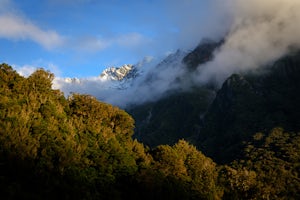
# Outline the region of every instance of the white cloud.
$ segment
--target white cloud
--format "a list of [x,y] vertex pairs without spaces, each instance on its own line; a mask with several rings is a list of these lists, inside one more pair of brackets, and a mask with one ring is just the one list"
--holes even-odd
[[[216,38],[225,37],[225,43],[215,54],[214,60],[199,67],[195,78],[200,84],[213,79],[217,80],[220,84],[231,74],[251,70],[273,61],[288,52],[291,46],[300,47],[300,11],[300,0],[226,0],[196,1],[168,0],[169,12],[175,27],[178,31],[178,38],[174,41],[174,35],[168,35],[169,32],[164,29],[158,30],[159,34],[155,41],[150,41],[151,45],[146,45],[149,39],[136,32],[105,36],[88,36],[69,39],[64,45],[80,50],[91,51],[102,51],[112,47],[143,50],[155,47],[155,51],[165,52],[169,46],[194,48],[203,37],[209,37]],[[55,86],[66,92],[78,92],[91,94],[104,101],[122,106],[132,103],[138,103],[159,98],[168,90],[182,88],[173,81],[179,76],[183,76],[185,67],[179,63],[163,66],[159,70],[154,68],[155,65],[150,66],[143,77],[136,81],[131,89],[125,91],[109,89],[110,85],[102,82],[97,77],[87,78],[80,83],[74,85],[67,83],[62,79],[56,78]],[[46,47],[59,42],[61,37],[54,32],[42,30],[27,20],[16,17],[10,17],[11,22],[8,30],[0,30],[0,35],[14,39],[31,39]],[[33,69],[29,66],[24,66],[20,70],[25,72]],[[50,35],[51,44],[41,42]],[[172,39],[172,45],[168,45]],[[39,37],[36,35],[44,35]],[[147,81],[148,77],[151,81]]]
[[[215,52],[215,56],[212,61],[198,67],[198,73],[195,74],[195,82],[201,84],[211,80],[216,80],[220,85],[229,76],[233,73],[245,72],[249,70],[254,70],[271,62],[288,53],[291,47],[300,47],[300,15],[300,0],[231,0],[223,1],[222,8],[220,5],[221,0],[212,0],[208,10],[204,13],[197,13],[201,8],[201,2],[192,1],[180,1],[186,4],[175,4],[173,8],[174,14],[178,14],[178,24],[181,35],[176,44],[186,43],[194,46],[204,37],[210,37],[217,38],[222,36],[225,37],[225,42],[219,50]],[[80,86],[82,92],[93,94],[101,100],[118,105],[123,106],[129,103],[139,103],[150,100],[154,100],[160,97],[170,89],[176,89],[181,88],[173,81],[176,77],[180,77],[184,74],[183,65],[170,65],[164,66],[159,70],[152,67],[152,70],[148,70],[148,75],[141,78],[129,91],[124,91],[102,90],[100,85],[93,82],[88,82],[94,84],[84,84]],[[223,15],[227,15],[229,20],[225,22],[216,20]],[[147,77],[154,77],[152,82],[147,81]],[[126,41],[127,37],[123,37],[121,41]],[[113,44],[118,44],[118,40],[114,40]],[[159,40],[162,46],[165,41]],[[208,31],[204,29],[208,27]]]
[[91,36],[71,37],[67,38],[60,35],[55,31],[51,30],[44,30],[34,24],[29,20],[23,17],[11,14],[2,14],[0,17],[0,26],[5,28],[0,28],[0,37],[13,40],[31,40],[37,43],[47,49],[51,49],[59,47],[67,47],[78,50],[82,51],[88,51],[95,52],[104,50],[111,47],[133,48],[146,43],[147,39],[141,34],[135,32],[122,34],[115,36],[101,37],[103,36]]
[[176,57],[172,53],[166,63],[160,65],[156,65],[161,61],[150,57],[146,57],[140,62],[135,65],[138,68],[140,75],[128,84],[131,86],[124,90],[117,89],[121,84],[118,82],[108,80],[104,80],[99,77],[90,77],[81,79],[57,78],[54,81],[53,88],[62,90],[67,95],[73,92],[78,93],[94,95],[99,100],[124,108],[133,104],[140,104],[149,101],[155,101],[165,94],[166,91],[174,89],[180,89],[179,81],[175,81],[177,77],[184,74],[185,69],[181,62],[182,59],[185,54],[184,52],[177,52]]
[[57,65],[53,64],[54,63],[44,61],[40,59],[34,62],[33,63],[33,64],[18,65],[14,65],[13,63],[12,67],[22,76],[27,77],[29,76],[38,69],[41,68],[48,70],[56,75],[60,75],[61,73]]
[[59,35],[59,34],[52,30],[44,30],[35,25],[29,20],[16,15],[8,14],[4,14],[0,15],[0,27],[2,27],[0,30],[0,37],[8,39],[19,40],[31,40],[39,44],[47,49],[52,49],[58,47],[62,45],[64,41],[63,37]]
[[125,48],[132,48],[139,47],[143,45],[145,45],[148,40],[147,38],[140,34],[135,32],[131,32],[133,33],[126,33],[114,36],[105,36],[107,37],[99,36],[84,36],[75,38],[68,41],[70,47],[80,51],[82,50],[85,51],[89,51],[93,52],[102,51],[112,47]]
[[217,80],[221,84],[230,74],[235,73],[244,72],[250,70],[254,70],[269,63],[274,61],[289,52],[291,47],[300,47],[300,27],[297,25],[300,24],[300,0],[253,0],[249,1],[241,0],[227,0],[227,9],[232,13],[233,20],[226,38],[225,43],[219,51],[215,53],[215,58],[212,62],[208,63],[204,66],[199,67],[199,72],[197,78],[199,82],[205,82],[211,79]]
[[195,47],[203,38],[208,37],[211,39],[220,39],[227,32],[232,19],[226,3],[229,0],[166,0],[166,11],[170,21],[173,25],[177,31],[173,36],[169,34],[164,33],[160,42],[164,42],[172,39],[173,46],[176,48],[190,49]]
[[15,70],[22,76],[27,77],[31,75],[32,73],[38,69],[38,67],[29,65],[18,66],[16,65],[12,65]]

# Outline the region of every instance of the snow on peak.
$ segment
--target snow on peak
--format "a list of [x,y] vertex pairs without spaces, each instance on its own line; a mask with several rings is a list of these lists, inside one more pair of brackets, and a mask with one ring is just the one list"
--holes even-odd
[[130,64],[126,64],[120,67],[110,67],[106,69],[100,74],[100,78],[104,80],[111,80],[120,81],[126,78],[134,68],[134,66]]

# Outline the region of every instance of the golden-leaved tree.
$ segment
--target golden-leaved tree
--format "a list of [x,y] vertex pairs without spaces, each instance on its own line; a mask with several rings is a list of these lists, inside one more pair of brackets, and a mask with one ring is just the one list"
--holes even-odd
[[255,134],[251,142],[245,143],[244,156],[226,165],[218,165],[199,151],[195,147],[184,140],[180,140],[173,146],[161,145],[153,149],[146,147],[141,143],[131,138],[134,131],[134,119],[124,111],[111,105],[101,102],[89,95],[73,94],[67,98],[58,90],[52,90],[53,74],[42,69],[36,71],[27,78],[21,76],[7,64],[0,64],[0,199],[136,199],[284,199],[299,199],[300,180],[299,176],[300,150],[300,133],[287,132],[280,128],[273,129],[269,134],[259,133]]
[[[8,65],[2,63],[0,73],[0,109],[0,151],[4,166],[10,166],[17,161],[33,170],[36,175],[43,177],[50,183],[55,184],[59,187],[65,185],[65,180],[71,181],[74,188],[86,187],[87,193],[95,192],[95,197],[101,195],[101,189],[112,186],[120,177],[130,176],[137,172],[139,166],[149,162],[150,156],[146,154],[143,145],[131,139],[135,123],[127,113],[115,107],[98,101],[93,96],[74,94],[67,99],[60,91],[52,89],[53,74],[42,69],[36,71],[27,78],[22,77]],[[58,181],[53,181],[54,173],[58,177]],[[88,187],[98,185],[97,189]],[[66,177],[62,180],[59,177]]]

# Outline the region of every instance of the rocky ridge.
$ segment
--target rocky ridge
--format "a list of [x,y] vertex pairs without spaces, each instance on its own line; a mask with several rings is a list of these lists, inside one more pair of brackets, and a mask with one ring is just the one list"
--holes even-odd
[[127,78],[127,79],[133,75],[132,72],[134,70],[134,66],[130,64],[126,64],[120,67],[110,67],[106,69],[100,74],[100,78],[104,80],[107,80],[120,81]]

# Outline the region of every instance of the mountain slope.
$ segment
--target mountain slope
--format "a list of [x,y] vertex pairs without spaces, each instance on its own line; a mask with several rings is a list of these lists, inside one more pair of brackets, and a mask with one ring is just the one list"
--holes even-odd
[[100,75],[100,78],[104,80],[119,81],[121,81],[125,79],[131,79],[136,77],[138,72],[137,71],[136,67],[134,65],[126,64],[120,67],[110,67],[104,70],[103,71]]
[[[179,139],[184,138],[195,144],[205,153],[213,158],[218,162],[227,163],[237,158],[244,147],[244,144],[251,140],[252,136],[257,132],[268,132],[274,127],[280,126],[289,131],[300,131],[300,97],[299,93],[300,89],[300,52],[294,52],[267,66],[262,66],[258,70],[240,74],[233,74],[225,81],[215,97],[215,90],[207,86],[195,87],[189,91],[181,90],[175,90],[165,94],[162,99],[130,108],[128,111],[134,118],[136,122],[136,129],[134,137],[152,147],[161,144],[173,144]],[[182,60],[190,70],[187,71],[184,77],[180,77],[177,83],[181,84],[180,79],[188,79],[193,72],[194,68],[208,60],[204,58],[212,58],[214,51],[218,49],[222,42],[217,42],[210,44],[205,43],[199,46],[193,51],[185,56]],[[205,51],[204,55],[200,53]]]
[[[134,118],[136,122],[136,128],[134,137],[138,138],[139,140],[152,147],[162,144],[174,144],[178,140],[183,138],[193,143],[197,142],[197,137],[200,131],[201,123],[202,119],[206,112],[215,95],[215,90],[207,86],[198,86],[194,85],[189,89],[177,89],[165,92],[162,98],[152,102],[130,107],[127,110]],[[186,83],[187,80],[191,79],[192,71],[196,69],[196,67],[212,59],[213,53],[222,43],[209,40],[205,40],[198,45],[194,50],[189,53],[186,53],[179,50],[175,53],[168,56],[166,59],[156,66],[156,72],[148,74],[148,78],[144,79],[149,82],[153,81],[160,75],[157,71],[167,67],[184,71],[183,73],[179,73],[170,83],[174,85],[179,85],[179,88]],[[176,69],[178,66],[182,69]]]
[[300,52],[282,58],[267,68],[267,71],[244,74],[244,75],[235,74],[228,78],[218,92],[216,97],[204,119],[204,126],[200,133],[198,142],[200,149],[220,162],[226,162],[235,159],[243,145],[243,141],[249,141],[254,133],[262,131],[267,133],[272,128],[276,126],[280,126],[289,131],[296,131],[300,130],[300,71]]
[[204,40],[192,51],[186,55],[183,59],[183,61],[186,65],[189,70],[195,70],[198,66],[207,62],[213,59],[214,54],[213,56],[214,51],[218,49],[223,43],[224,41],[222,40],[217,42],[212,40],[207,39],[205,40]]
[[134,137],[146,144],[153,147],[163,144],[175,144],[180,139],[184,138],[189,141],[192,142],[196,141],[197,136],[199,132],[201,124],[200,123],[208,107],[215,95],[214,92],[205,88],[195,88],[192,90],[187,92],[173,93],[155,102],[139,105],[127,110],[132,115],[135,120],[136,124],[135,134]]
[[[196,87],[184,92],[170,91],[161,100],[148,104],[152,110],[147,116],[145,123],[151,123],[154,130],[166,131],[169,140],[179,128],[181,132],[187,127],[194,135],[174,135],[175,139],[182,136],[195,141],[195,136],[201,135],[199,142],[200,147],[210,144],[203,149],[220,162],[226,162],[226,165],[219,165],[182,139],[172,146],[164,145],[149,149],[130,137],[133,133],[134,121],[127,113],[113,106],[100,102],[88,95],[74,94],[67,100],[60,91],[51,89],[52,74],[39,69],[28,78],[21,77],[10,67],[4,64],[0,66],[0,108],[0,156],[1,197],[7,199],[138,199],[299,199],[300,180],[299,174],[300,133],[292,130],[299,130],[300,99],[299,90],[300,83],[299,78],[300,54],[296,53],[285,57],[269,67],[267,71],[244,74],[235,74],[228,78],[219,91],[203,121],[204,112],[215,96],[212,90]],[[250,133],[261,128],[273,128],[268,132]],[[278,124],[290,131],[271,127]],[[155,138],[162,139],[162,134],[155,134]],[[233,163],[228,159],[234,159]]]

